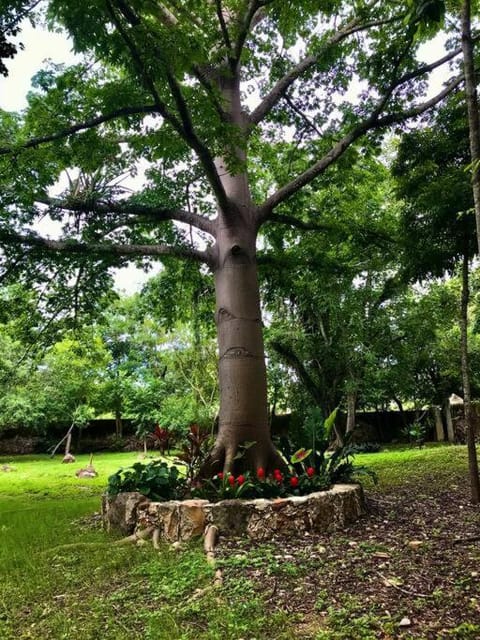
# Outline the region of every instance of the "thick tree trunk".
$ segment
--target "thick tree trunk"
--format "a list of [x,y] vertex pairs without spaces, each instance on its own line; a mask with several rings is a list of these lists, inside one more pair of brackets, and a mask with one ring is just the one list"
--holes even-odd
[[464,416],[468,451],[469,471],[471,491],[471,500],[473,504],[480,504],[480,484],[478,464],[475,440],[474,424],[471,398],[468,344],[468,336],[467,332],[468,326],[469,277],[469,272],[468,256],[464,255],[462,270],[462,287],[460,311],[461,347],[461,364],[464,399]]
[[[255,469],[261,467],[268,469],[280,463],[270,438],[267,398],[267,383],[257,270],[255,242],[256,230],[237,227],[233,229],[227,225],[219,228],[217,236],[218,262],[215,274],[216,300],[216,320],[218,336],[220,403],[218,436],[212,453],[213,471],[223,470],[236,472],[245,468]],[[242,445],[252,442],[256,444],[247,449],[243,457],[234,459],[237,454],[242,452]]]
[[[219,206],[216,228],[215,262],[216,316],[219,362],[219,380],[220,402],[218,435],[210,457],[203,469],[204,474],[262,468],[267,471],[284,464],[271,442],[268,413],[267,385],[256,256],[256,243],[258,224],[256,209],[252,201],[246,169],[246,153],[244,148],[233,143],[225,157],[216,157],[215,164],[228,204],[224,209]],[[216,81],[231,122],[241,131],[247,126],[241,106],[240,93],[240,74],[232,74],[231,69],[220,70]],[[233,156],[240,166],[232,170],[230,166]],[[244,443],[256,443],[247,449],[241,450]]]

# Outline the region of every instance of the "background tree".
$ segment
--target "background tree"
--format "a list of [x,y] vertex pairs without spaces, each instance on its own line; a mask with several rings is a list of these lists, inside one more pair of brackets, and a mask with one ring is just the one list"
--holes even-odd
[[461,298],[459,304],[459,318],[461,338],[461,366],[472,497],[474,503],[480,502],[480,482],[476,452],[472,407],[468,339],[469,267],[469,261],[476,251],[474,216],[472,216],[473,195],[465,168],[468,163],[468,128],[464,117],[465,111],[463,96],[453,96],[433,119],[432,126],[404,136],[395,169],[400,193],[406,200],[404,236],[408,255],[407,266],[414,271],[415,277],[440,276],[460,262],[462,277]]
[[366,369],[386,347],[382,344],[388,337],[388,315],[385,310],[386,303],[397,291],[394,276],[399,267],[396,239],[396,206],[389,183],[388,170],[373,157],[352,157],[353,166],[343,166],[329,172],[322,187],[303,204],[304,211],[311,209],[324,212],[319,222],[307,233],[293,228],[286,234],[274,229],[264,235],[274,250],[283,254],[285,263],[266,272],[265,298],[269,312],[273,314],[272,326],[269,330],[269,344],[292,369],[305,387],[314,403],[327,415],[342,401],[347,412],[347,431],[354,428],[357,400],[366,390],[363,383]]
[[21,31],[21,23],[27,16],[33,22],[35,9],[41,0],[1,0],[0,5],[0,75],[8,76],[8,70],[3,60],[14,58],[19,49],[23,48],[23,44],[14,41]]

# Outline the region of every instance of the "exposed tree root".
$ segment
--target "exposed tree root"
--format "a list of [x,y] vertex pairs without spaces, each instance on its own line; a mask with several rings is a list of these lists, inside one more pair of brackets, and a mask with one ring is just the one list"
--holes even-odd
[[211,477],[220,472],[237,474],[247,470],[254,471],[262,467],[267,474],[277,468],[285,472],[287,464],[270,440],[262,442],[258,442],[253,446],[243,452],[241,456],[238,455],[241,450],[242,442],[235,442],[230,439],[224,442],[224,439],[219,436],[212,450],[201,469],[200,474],[201,477]]
[[152,540],[153,546],[155,550],[159,550],[160,548],[160,543],[159,545],[160,537],[160,530],[159,528],[155,528],[152,534]]
[[218,537],[218,528],[214,525],[209,525],[205,528],[204,537],[204,550],[206,554],[207,558],[207,562],[212,565],[216,564],[215,563],[215,547],[217,543]]
[[80,478],[93,478],[97,476],[98,476],[98,474],[93,466],[93,454],[91,454],[90,457],[89,464],[85,467],[78,470],[77,470],[75,475]]
[[133,534],[116,541],[114,544],[119,545],[130,544],[128,543],[136,544],[140,541],[145,541],[152,537],[153,540],[153,535],[156,528],[157,527],[151,526],[144,529],[136,531]]

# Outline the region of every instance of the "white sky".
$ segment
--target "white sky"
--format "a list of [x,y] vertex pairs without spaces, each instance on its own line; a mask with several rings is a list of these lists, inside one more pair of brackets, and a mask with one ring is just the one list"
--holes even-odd
[[[34,29],[27,21],[18,39],[25,44],[25,49],[18,52],[14,59],[4,61],[10,73],[7,78],[0,76],[0,108],[7,111],[19,111],[27,106],[26,97],[31,85],[30,81],[33,75],[43,68],[44,62],[48,59],[55,63],[73,64],[77,59],[72,51],[72,46],[65,36],[59,33],[52,33],[39,29]],[[117,290],[130,294],[138,291],[141,287],[156,270],[147,274],[133,265],[116,271],[115,284]],[[50,235],[55,233],[55,228],[52,224],[39,231]]]
[[39,29],[35,29],[27,22],[23,28],[18,40],[24,43],[25,47],[24,51],[19,51],[13,59],[4,61],[10,73],[7,78],[0,77],[0,108],[9,111],[17,111],[26,107],[26,96],[30,88],[30,81],[33,75],[41,69],[45,60],[50,59],[56,63],[62,63],[71,64],[75,62],[75,57],[71,49],[71,45],[63,34],[57,33],[52,33]]

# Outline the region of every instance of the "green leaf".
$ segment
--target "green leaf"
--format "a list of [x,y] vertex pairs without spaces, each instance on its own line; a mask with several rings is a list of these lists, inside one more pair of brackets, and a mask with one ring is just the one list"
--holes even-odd
[[307,458],[309,457],[312,452],[312,449],[309,449],[301,448],[294,453],[291,458],[291,462],[292,464],[296,464],[303,461]]
[[337,406],[325,420],[324,426],[326,435],[328,439],[330,438],[331,434],[336,418],[339,407]]

